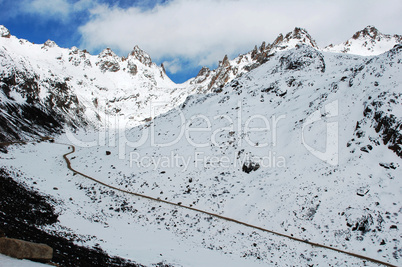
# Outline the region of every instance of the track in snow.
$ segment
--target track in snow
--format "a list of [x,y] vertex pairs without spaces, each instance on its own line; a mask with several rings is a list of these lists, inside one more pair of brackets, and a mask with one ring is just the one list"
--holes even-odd
[[111,189],[135,196],[170,205],[181,208],[187,209],[208,215],[227,221],[231,222],[265,232],[279,236],[296,241],[307,244],[312,246],[331,250],[364,260],[366,260],[374,263],[392,267],[397,267],[389,263],[372,258],[362,255],[351,252],[345,251],[334,247],[321,244],[302,239],[281,233],[257,226],[234,219],[217,214],[191,207],[153,197],[133,192],[122,189],[105,183],[74,169],[71,165],[71,163],[67,156],[73,154],[75,151],[75,146],[73,145],[59,143],[57,144],[65,145],[72,149],[71,151],[63,155],[63,157],[67,164],[67,168],[75,173],[80,175],[95,182]]

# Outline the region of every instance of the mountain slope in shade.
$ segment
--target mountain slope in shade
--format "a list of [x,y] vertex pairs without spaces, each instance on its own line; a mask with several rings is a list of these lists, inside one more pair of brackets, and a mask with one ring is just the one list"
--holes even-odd
[[365,56],[369,56],[378,55],[388,51],[393,48],[397,44],[402,43],[402,36],[397,34],[393,35],[388,34],[384,34],[380,32],[373,26],[368,26],[362,30],[355,33],[350,39],[345,42],[341,44],[335,45],[330,45],[324,48],[324,51],[340,53],[346,53]]

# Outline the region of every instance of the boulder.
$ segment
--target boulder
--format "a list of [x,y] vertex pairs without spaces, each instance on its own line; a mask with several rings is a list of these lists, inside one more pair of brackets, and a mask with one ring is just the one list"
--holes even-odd
[[1,237],[0,240],[0,253],[12,257],[20,259],[26,259],[42,261],[50,261],[53,256],[53,250],[50,246],[43,244],[34,243],[16,239]]

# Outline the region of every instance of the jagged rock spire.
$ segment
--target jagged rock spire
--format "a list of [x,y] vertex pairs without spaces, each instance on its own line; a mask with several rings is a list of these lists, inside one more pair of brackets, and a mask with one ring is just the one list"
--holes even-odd
[[220,64],[220,66],[225,67],[229,66],[230,64],[229,60],[227,55],[226,54]]
[[119,58],[110,48],[106,48],[98,55],[98,59],[99,59],[96,63],[96,64],[103,72],[108,71],[112,72],[116,72],[120,70]]
[[380,33],[377,29],[376,27],[369,25],[362,30],[355,33],[352,37],[354,39],[358,39],[360,37],[368,37],[373,39],[377,39],[376,38]]
[[55,42],[51,40],[47,40],[43,45],[41,48],[44,49],[56,47],[58,47],[58,46]]
[[136,45],[131,52],[130,51],[129,57],[133,57],[135,58],[145,65],[150,66],[151,66],[152,62],[152,60],[150,56],[143,50],[137,45]]
[[1,25],[0,26],[0,37],[9,38],[11,37],[11,35],[9,31],[5,26]]
[[293,39],[293,40],[297,40],[302,43],[304,43],[308,45],[310,45],[315,48],[318,48],[318,46],[315,41],[307,31],[307,30],[297,27],[291,32],[287,33],[285,37],[284,36],[284,41],[286,41],[288,42]]

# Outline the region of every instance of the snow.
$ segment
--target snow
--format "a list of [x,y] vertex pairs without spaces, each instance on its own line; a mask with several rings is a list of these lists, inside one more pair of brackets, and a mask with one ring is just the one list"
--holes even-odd
[[[44,45],[31,43],[12,36],[9,38],[0,38],[0,52],[1,56],[0,73],[4,76],[10,76],[15,70],[37,75],[40,81],[40,89],[42,102],[48,95],[49,81],[54,80],[67,83],[72,94],[77,96],[81,103],[85,108],[85,114],[93,124],[102,125],[106,123],[103,119],[107,116],[117,114],[126,121],[132,121],[138,124],[144,119],[151,116],[151,102],[163,103],[159,112],[165,112],[183,101],[188,94],[185,88],[172,82],[166,75],[161,67],[156,66],[145,52],[136,47],[127,59],[117,57],[110,49],[108,56],[104,50],[99,56],[94,56],[75,47],[68,49],[58,47],[54,42],[48,41]],[[107,65],[117,65],[120,70],[115,72],[107,70],[101,67]],[[137,66],[138,73],[133,75],[129,70],[129,64]],[[21,105],[25,102],[24,98],[19,97],[14,101]],[[10,102],[10,100],[1,95],[2,101]]]
[[352,38],[341,44],[327,46],[324,51],[339,53],[347,53],[356,55],[367,56],[372,56],[379,55],[388,51],[398,44],[402,42],[402,38],[400,35],[396,35],[392,36],[387,34],[383,34],[379,32],[374,26],[369,26],[361,31],[356,33]]
[[50,265],[35,262],[27,260],[23,260],[17,259],[1,254],[0,255],[0,266],[3,267],[16,267],[14,266],[23,267],[41,267],[48,266]]
[[[191,81],[177,86],[160,72],[159,67],[146,65],[134,58],[139,74],[134,76],[123,70],[128,62],[112,56],[121,68],[116,72],[102,72],[96,65],[97,58],[76,49],[68,50],[52,46],[46,53],[40,45],[24,44],[12,37],[1,39],[2,45],[13,48],[3,53],[12,55],[13,64],[19,67],[18,55],[23,55],[21,66],[28,67],[32,61],[39,65],[30,67],[45,77],[49,75],[42,66],[51,66],[54,73],[67,73],[73,82],[84,81],[73,89],[85,106],[91,106],[94,98],[106,99],[99,109],[107,108],[103,126],[93,131],[81,129],[58,136],[55,143],[42,142],[11,146],[7,154],[0,154],[2,165],[14,171],[14,179],[56,200],[59,222],[43,229],[63,235],[72,232],[80,236],[74,243],[92,247],[97,244],[108,253],[148,265],[162,261],[175,266],[209,266],[326,265],[347,266],[376,265],[347,255],[292,240],[187,209],[134,196],[101,185],[68,170],[62,155],[70,151],[69,145],[76,145],[76,152],[68,156],[74,169],[114,187],[218,214],[288,235],[400,265],[402,249],[400,245],[402,195],[401,175],[402,159],[384,143],[382,133],[375,130],[375,119],[364,113],[368,106],[400,122],[402,113],[400,95],[402,54],[397,48],[381,55],[368,57],[323,51],[290,39],[288,48],[275,50],[275,54],[265,63],[249,72],[241,71],[252,62],[250,53],[229,62],[229,66],[238,67],[238,74],[229,73],[229,81],[220,93],[191,94],[195,90]],[[324,158],[330,134],[337,136],[337,164]],[[140,121],[150,116],[145,110],[152,107],[151,100],[169,101],[158,108],[150,121]],[[131,99],[132,92],[139,93],[144,102],[134,108]],[[259,163],[260,168],[246,173],[243,169],[243,163]],[[78,65],[72,65],[68,59],[71,50]],[[380,163],[391,164],[397,168],[384,168]],[[121,107],[121,112],[107,112]],[[61,55],[61,63],[53,62]],[[88,59],[91,67],[83,66]],[[314,155],[309,147],[319,152]]]

